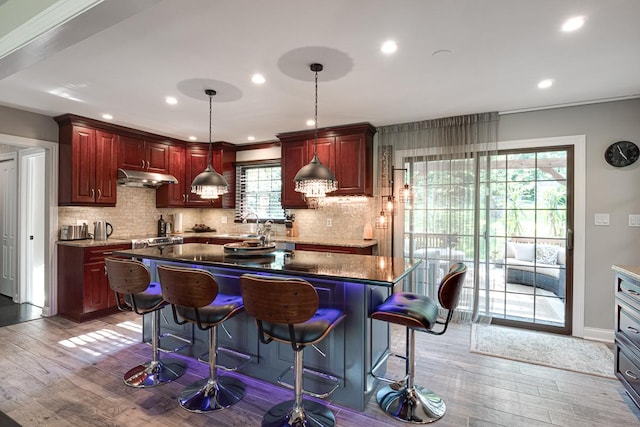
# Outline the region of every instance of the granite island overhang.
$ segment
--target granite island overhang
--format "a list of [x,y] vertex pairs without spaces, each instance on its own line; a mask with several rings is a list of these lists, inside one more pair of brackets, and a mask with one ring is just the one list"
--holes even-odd
[[[239,278],[244,273],[304,278],[317,289],[321,306],[342,309],[346,314],[345,321],[315,347],[305,349],[304,360],[305,368],[338,377],[341,385],[328,399],[334,403],[362,411],[377,386],[377,381],[370,374],[371,368],[389,349],[389,323],[371,320],[368,313],[388,296],[396,285],[411,289],[416,279],[414,274],[421,261],[401,258],[305,251],[287,251],[279,250],[254,256],[239,256],[226,253],[222,245],[184,244],[139,249],[115,250],[112,255],[139,259],[149,266],[152,280],[157,281],[156,265],[171,264],[205,269],[215,275],[221,293],[240,294]],[[238,370],[242,374],[276,384],[278,377],[293,364],[293,355],[289,345],[273,342],[267,345],[260,343],[255,321],[244,313],[223,323],[230,334],[219,333],[219,346],[252,356],[252,361]],[[161,333],[186,337],[194,342],[179,353],[197,358],[208,350],[208,333],[190,325],[179,325],[174,322],[171,308],[167,306],[162,311]],[[318,392],[323,391],[323,384],[305,376],[305,388]],[[145,315],[143,325],[143,340],[150,341],[150,315]]]

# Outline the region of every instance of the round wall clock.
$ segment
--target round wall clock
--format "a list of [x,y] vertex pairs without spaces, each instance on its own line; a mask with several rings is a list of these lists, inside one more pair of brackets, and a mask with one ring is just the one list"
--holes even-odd
[[606,162],[615,167],[623,167],[628,166],[636,162],[640,156],[640,149],[635,143],[628,141],[619,141],[610,145],[605,151],[604,155]]

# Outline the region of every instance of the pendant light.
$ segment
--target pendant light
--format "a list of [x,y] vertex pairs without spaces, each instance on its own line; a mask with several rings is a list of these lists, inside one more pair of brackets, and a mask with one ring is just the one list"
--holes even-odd
[[321,163],[317,155],[318,133],[317,117],[318,101],[318,72],[323,70],[322,64],[316,63],[310,64],[310,70],[315,73],[315,109],[314,120],[315,124],[314,143],[314,156],[310,162],[299,170],[294,179],[295,185],[295,191],[303,193],[306,198],[318,198],[325,197],[327,193],[332,192],[337,190],[337,181],[332,171]]
[[191,192],[195,193],[200,196],[201,199],[217,199],[219,196],[228,192],[228,184],[224,177],[215,171],[215,170],[212,166],[212,100],[214,95],[216,95],[216,91],[211,89],[206,89],[205,93],[209,98],[209,146],[207,160],[208,158],[208,165],[205,170],[195,177],[191,185]]

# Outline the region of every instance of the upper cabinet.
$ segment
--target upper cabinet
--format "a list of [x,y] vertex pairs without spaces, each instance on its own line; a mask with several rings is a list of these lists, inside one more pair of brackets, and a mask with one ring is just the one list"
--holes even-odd
[[144,140],[134,137],[121,135],[118,139],[118,167],[124,169],[160,173],[167,174],[169,167],[169,144]]
[[106,130],[93,127],[81,121],[74,121],[74,116],[64,116],[55,118],[59,125],[59,188],[58,201],[59,205],[92,205],[115,206],[116,202],[117,172],[117,146],[116,135]]
[[235,157],[235,148],[229,143],[214,143],[212,154],[212,165],[216,171],[224,176],[229,185],[229,192],[218,199],[210,200],[201,199],[197,194],[191,192],[191,183],[196,176],[205,170],[208,164],[208,144],[192,143],[185,147],[170,147],[169,154],[169,173],[178,179],[178,184],[161,186],[156,191],[156,207],[200,207],[235,208],[235,173],[234,169]]
[[[369,123],[360,123],[351,125],[319,129],[318,134],[317,154],[320,161],[326,166],[333,171],[338,182],[338,190],[327,196],[373,195],[373,136],[377,130]],[[294,178],[299,169],[311,160],[315,151],[314,130],[283,133],[277,135],[282,143],[281,149],[283,177],[281,202],[284,208],[305,208],[306,204],[301,193],[295,192]]]

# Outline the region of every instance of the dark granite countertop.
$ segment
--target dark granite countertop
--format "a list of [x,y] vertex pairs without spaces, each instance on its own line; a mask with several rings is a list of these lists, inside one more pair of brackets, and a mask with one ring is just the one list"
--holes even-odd
[[[275,236],[271,239],[274,242],[308,244],[330,246],[364,248],[378,245],[376,240],[359,240],[326,238],[320,238],[316,237],[312,238],[291,237],[281,236]],[[82,247],[89,247],[115,245],[130,244],[132,239],[146,238],[151,236],[134,236],[130,237],[122,236],[117,237],[111,237],[106,240],[98,241],[91,239],[64,241],[57,241],[59,245]],[[247,235],[237,234],[230,234],[210,232],[199,233],[191,232],[177,233],[171,235],[180,236],[185,238],[194,237],[229,239],[235,239],[239,241],[247,239]]]
[[404,278],[418,266],[421,260],[412,261],[408,259],[366,255],[343,254],[309,251],[291,251],[277,250],[267,254],[247,256],[238,256],[226,253],[222,245],[194,244],[173,245],[138,249],[115,250],[112,254],[137,258],[194,264],[206,266],[224,267],[252,271],[272,272],[305,277],[313,277],[334,280],[343,280],[379,286],[391,286]]

